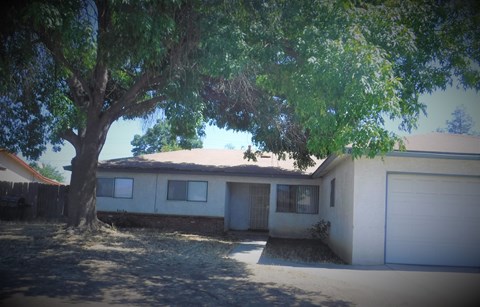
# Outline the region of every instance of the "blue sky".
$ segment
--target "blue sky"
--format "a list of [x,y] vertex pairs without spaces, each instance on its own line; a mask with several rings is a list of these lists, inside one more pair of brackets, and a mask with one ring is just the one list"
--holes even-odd
[[[467,111],[473,118],[476,124],[474,131],[480,131],[480,94],[472,90],[466,91],[462,89],[451,88],[444,91],[439,91],[429,95],[422,96],[419,100],[427,105],[427,116],[421,116],[418,125],[418,129],[412,132],[412,134],[428,133],[445,126],[445,121],[451,118],[451,114],[457,106],[464,105]],[[111,127],[104,147],[100,156],[100,160],[104,160],[132,156],[131,151],[132,147],[130,143],[135,134],[143,134],[145,124],[140,120],[133,120],[127,121],[121,120],[114,123]],[[203,142],[205,148],[215,148],[224,149],[226,144],[231,144],[237,149],[251,145],[251,136],[247,133],[238,133],[219,129],[213,126],[207,126],[206,133],[206,137]],[[74,155],[74,149],[67,141],[61,152],[56,153],[49,150],[40,158],[39,163],[47,163],[52,165],[63,171],[62,167],[69,164]],[[388,123],[387,128],[396,131],[396,123]],[[68,183],[70,173],[66,171],[65,176]],[[404,135],[407,133],[398,131],[400,134]]]

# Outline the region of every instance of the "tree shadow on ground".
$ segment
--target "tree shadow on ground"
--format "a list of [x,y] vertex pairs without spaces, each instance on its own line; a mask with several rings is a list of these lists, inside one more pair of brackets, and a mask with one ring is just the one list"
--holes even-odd
[[354,304],[326,296],[319,291],[313,293],[297,288],[281,286],[273,282],[269,283],[252,282],[249,278],[251,273],[246,265],[225,257],[232,246],[232,242],[215,238],[162,233],[149,230],[109,233],[96,237],[84,237],[68,234],[61,225],[43,224],[10,224],[1,223],[0,228],[0,303],[18,294],[31,298],[39,297],[58,298],[73,304],[100,303],[133,305],[137,306],[170,305],[180,306],[187,305],[218,306],[235,305],[248,306],[283,305],[297,305],[350,306]]

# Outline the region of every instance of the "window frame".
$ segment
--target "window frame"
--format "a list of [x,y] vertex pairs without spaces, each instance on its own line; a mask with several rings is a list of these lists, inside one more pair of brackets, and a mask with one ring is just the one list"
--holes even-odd
[[[129,199],[133,199],[134,183],[134,178],[124,177],[115,177],[114,180],[114,194],[113,198]],[[130,196],[118,196],[116,192],[117,192],[117,180],[127,180],[131,181],[131,183]]]
[[[276,208],[276,212],[283,213],[308,214],[319,214],[319,186],[315,185],[297,185],[281,184],[277,184],[277,193]],[[312,192],[307,196],[311,199],[310,201],[310,205],[301,204],[299,198],[302,189],[307,190],[308,187]],[[288,189],[288,193],[287,198],[284,194],[282,200],[279,196],[280,192],[283,188],[283,194]],[[286,199],[288,200],[288,205],[283,204],[282,206],[278,206],[280,201],[285,202]],[[308,206],[309,210],[299,210],[299,208]],[[294,203],[291,202],[294,201]]]
[[[134,178],[126,177],[98,177],[99,178],[96,178],[97,182],[96,197],[110,198],[129,199],[133,199],[134,188],[135,182]],[[119,184],[117,184],[117,180],[127,180],[131,181],[131,186],[130,193],[126,196],[122,196],[122,194],[120,194],[116,193],[118,188]],[[112,194],[108,194],[100,195],[97,193],[99,192],[98,187],[99,181],[103,181],[101,180],[107,180],[112,182],[111,193]]]
[[[199,202],[204,203],[208,202],[208,181],[198,180],[168,180],[167,185],[167,200],[170,201],[180,201],[195,202]],[[196,199],[190,198],[190,194],[189,192],[191,188],[190,185],[192,183],[201,183],[205,184],[205,198],[203,199]],[[184,193],[183,198],[172,198],[173,195],[171,195],[170,191],[171,183],[174,182],[180,182],[185,184],[185,189]]]

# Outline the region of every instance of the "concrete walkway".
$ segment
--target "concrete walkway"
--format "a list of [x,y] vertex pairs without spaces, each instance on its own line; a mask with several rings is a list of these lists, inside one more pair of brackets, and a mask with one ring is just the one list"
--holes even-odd
[[251,264],[255,264],[259,263],[262,254],[267,242],[267,238],[263,239],[245,240],[241,242],[230,252],[228,256],[233,259],[244,263]]

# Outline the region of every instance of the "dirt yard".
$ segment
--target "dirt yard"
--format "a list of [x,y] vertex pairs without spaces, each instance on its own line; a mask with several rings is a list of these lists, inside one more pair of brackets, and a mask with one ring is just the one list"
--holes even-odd
[[[439,268],[378,266],[374,267],[361,267],[323,263],[331,257],[325,249],[320,251],[322,264],[305,264],[288,261],[265,264],[246,264],[227,257],[239,238],[231,235],[223,237],[210,237],[198,235],[162,232],[150,229],[106,230],[99,234],[78,234],[67,230],[61,224],[19,224],[0,221],[0,306],[130,306],[352,306],[480,306],[480,298],[476,284],[480,284],[480,274],[475,271],[461,271]],[[312,260],[299,251],[305,250],[310,241],[297,242],[299,246],[286,248],[287,241],[276,242],[271,240],[265,252],[271,257],[284,256],[292,260],[301,255],[302,262]]]
[[110,304],[144,306],[163,305],[202,305],[206,306],[245,305],[308,305],[314,303],[309,299],[303,299],[298,296],[304,292],[300,289],[280,286],[272,282],[253,282],[251,268],[226,257],[228,253],[234,245],[235,237],[209,237],[176,233],[165,233],[149,229],[107,230],[99,234],[92,235],[70,232],[61,224],[19,224],[0,221],[0,295],[0,305],[4,306],[3,302],[9,305],[65,305],[77,303]]

